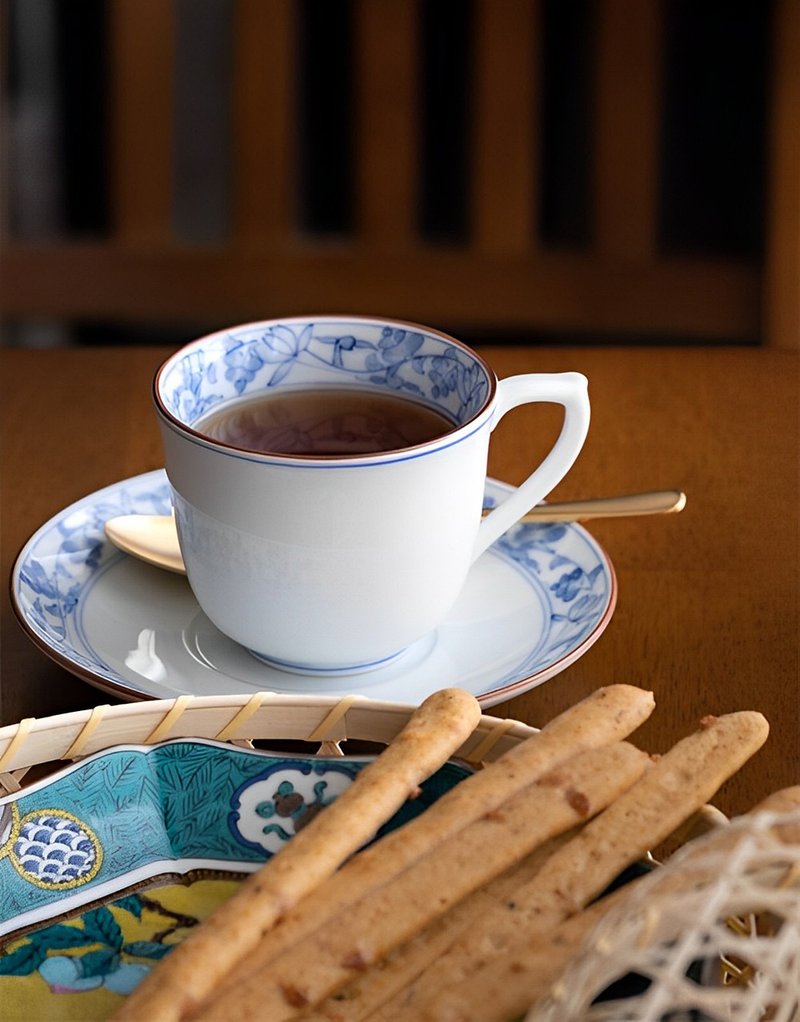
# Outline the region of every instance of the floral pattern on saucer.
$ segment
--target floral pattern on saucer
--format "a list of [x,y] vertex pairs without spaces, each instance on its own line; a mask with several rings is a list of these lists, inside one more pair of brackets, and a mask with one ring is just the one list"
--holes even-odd
[[102,494],[97,501],[80,502],[53,523],[53,527],[40,534],[35,556],[26,557],[18,563],[17,580],[18,590],[25,600],[25,619],[37,633],[46,639],[53,650],[67,657],[79,666],[92,670],[97,662],[70,641],[70,623],[85,587],[114,553],[104,535],[104,523],[111,517],[124,514],[169,514],[172,506],[170,489],[163,472],[147,474],[150,485],[108,489],[108,500]]
[[[374,697],[419,702],[442,685],[459,684],[475,694],[486,707],[542,682],[565,668],[595,641],[609,622],[616,600],[616,577],[607,556],[583,527],[574,524],[526,523],[514,526],[474,564],[462,599],[435,635],[413,646],[392,665],[362,675],[337,678],[329,682],[268,667],[219,634],[200,612],[185,580],[146,565],[135,564],[104,539],[104,522],[113,515],[135,513],[167,514],[172,504],[166,473],[159,470],[116,483],[75,503],[40,528],[23,548],[12,574],[12,599],[22,625],[47,654],[104,691],[129,698],[262,690],[339,695],[362,692]],[[157,672],[135,672],[133,656],[145,638],[162,651]],[[492,507],[510,491],[507,485],[487,479],[485,504]],[[132,586],[131,602],[126,604],[117,584]],[[122,620],[131,633],[119,637],[114,631]],[[111,620],[94,621],[98,606]],[[164,622],[172,615],[179,619],[174,625]],[[166,644],[172,657],[162,655]]]
[[513,528],[497,541],[496,548],[526,571],[535,573],[550,595],[550,626],[544,646],[533,651],[525,668],[534,671],[583,639],[595,623],[597,613],[604,603],[607,591],[603,563],[597,563],[587,570],[560,551],[559,546],[570,526],[560,523],[527,523]]

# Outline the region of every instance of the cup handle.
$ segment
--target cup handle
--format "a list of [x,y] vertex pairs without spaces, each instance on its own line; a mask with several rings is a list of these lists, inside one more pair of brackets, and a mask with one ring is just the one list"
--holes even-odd
[[555,487],[571,468],[582,448],[588,431],[590,416],[587,378],[580,373],[568,372],[556,374],[529,374],[512,377],[499,381],[495,416],[491,426],[492,431],[507,412],[522,404],[536,402],[556,403],[563,405],[565,413],[562,429],[553,447],[541,463],[521,485],[483,519],[480,525],[473,553],[473,561]]

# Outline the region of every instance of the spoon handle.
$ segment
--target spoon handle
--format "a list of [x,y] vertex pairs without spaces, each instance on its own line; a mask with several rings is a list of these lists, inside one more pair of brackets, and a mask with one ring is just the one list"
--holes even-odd
[[596,518],[610,518],[672,513],[682,510],[686,503],[686,495],[680,490],[667,490],[625,495],[621,496],[564,502],[545,503],[532,509],[520,520],[525,522],[548,521],[552,522],[567,521],[581,521]]
[[[608,518],[676,512],[684,507],[687,498],[681,491],[670,490],[596,499],[553,503],[538,505],[522,518],[522,522],[569,522],[597,518]],[[185,572],[173,516],[133,515],[113,517],[105,523],[105,532],[110,541],[122,550],[157,566],[179,573]]]

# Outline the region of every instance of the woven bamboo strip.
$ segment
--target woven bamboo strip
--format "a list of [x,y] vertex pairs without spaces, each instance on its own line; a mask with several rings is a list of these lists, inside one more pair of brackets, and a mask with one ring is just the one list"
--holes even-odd
[[[12,789],[30,766],[84,757],[119,744],[149,744],[169,738],[193,737],[219,741],[264,740],[318,741],[327,744],[354,738],[388,745],[398,733],[415,707],[410,705],[359,698],[296,696],[263,692],[228,696],[185,696],[89,709],[42,718],[29,718],[20,723],[0,728],[0,776],[8,776]],[[458,752],[458,758],[473,763],[495,759],[535,730],[525,724],[484,715],[472,736]]]
[[78,757],[93,733],[100,725],[106,713],[110,707],[106,704],[94,706],[89,717],[71,746],[67,749],[63,755],[62,759],[73,759]]

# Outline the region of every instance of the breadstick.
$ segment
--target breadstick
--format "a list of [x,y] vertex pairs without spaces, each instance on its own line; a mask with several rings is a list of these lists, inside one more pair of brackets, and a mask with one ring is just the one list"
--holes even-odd
[[250,976],[265,970],[276,956],[292,944],[344,912],[349,904],[369,890],[385,882],[449,836],[501,803],[536,777],[580,749],[596,747],[620,740],[637,728],[652,712],[654,701],[651,693],[630,685],[613,685],[598,690],[547,724],[542,731],[514,747],[492,764],[490,769],[473,775],[447,793],[422,815],[397,832],[385,836],[379,844],[362,852],[326,883],[304,899],[281,924],[266,935],[222,985],[234,991]]
[[[572,935],[571,948],[572,953],[579,951],[583,942],[581,934],[588,935],[592,928],[609,909],[621,905],[619,911],[624,912],[624,905],[631,900],[636,885],[646,880],[652,888],[654,899],[671,896],[686,883],[686,875],[681,872],[657,872],[646,878],[642,877],[570,919],[556,930],[553,943],[557,946],[557,962],[553,957],[548,941],[534,935],[530,944],[514,958],[505,960],[505,976],[502,982],[505,991],[511,991],[514,987],[521,988],[518,993],[512,995],[514,1004],[524,1000],[533,1008],[558,985],[561,972],[571,960],[572,954],[561,954],[562,946],[566,947],[568,936]],[[713,837],[706,834],[688,844],[688,854],[684,862],[690,862],[699,855],[707,855],[711,849],[728,855],[747,836],[741,831],[718,826],[713,832]],[[800,785],[773,793],[749,811],[748,815],[764,812],[783,814],[796,811],[800,806]],[[778,819],[775,825],[775,832],[782,840],[788,832],[792,841],[797,842],[800,838],[795,827],[792,831]],[[689,883],[696,884],[698,873],[693,871]]]
[[464,743],[479,721],[481,710],[475,697],[459,689],[445,689],[433,694],[417,709],[393,742],[357,776],[357,780],[245,883],[234,897],[221,906],[146,977],[117,1013],[115,1018],[166,1022],[185,1017],[252,946],[307,893],[328,879],[404,802],[423,780],[432,774]]
[[[555,977],[560,975],[581,947],[587,936],[607,913],[623,901],[631,888],[645,878],[639,877],[626,887],[615,891],[559,924],[551,933],[534,935],[524,951],[498,962],[496,983],[490,995],[495,999],[515,1005],[524,1001],[528,1005],[550,988]],[[462,1018],[472,1018],[464,1004],[472,995],[471,989],[464,990],[448,988],[448,996],[441,1022],[457,1022]],[[397,1001],[385,1004],[372,1013],[362,1016],[365,1022],[392,1022],[404,1019],[415,1020],[419,1017],[414,1010],[398,1010]],[[519,1011],[503,1006],[495,1013],[507,1019],[518,1017]],[[341,1022],[337,1016],[333,1013],[322,1017],[327,1022]],[[303,1022],[317,1022],[317,1016],[303,1016]]]
[[[794,785],[774,792],[752,809],[750,813],[763,812],[773,812],[781,814],[788,814],[800,808],[800,785]],[[776,832],[782,842],[795,844],[800,843],[800,828],[795,825],[784,824],[777,820],[776,827]]]
[[475,923],[471,937],[438,958],[393,1007],[409,1013],[407,1017],[424,1022],[502,1022],[526,1009],[525,999],[513,1004],[513,990],[507,986],[507,973],[503,959],[520,959],[532,932],[548,932],[593,900],[620,872],[669,835],[707,800],[765,742],[769,727],[761,714],[746,711],[704,720],[700,730],[677,743],[642,778],[549,859],[531,882],[517,890],[512,906],[502,905]]
[[546,840],[594,815],[633,783],[651,763],[648,756],[626,742],[609,747],[588,750],[565,762],[443,843],[378,890],[356,902],[334,927],[323,927],[273,961],[268,970],[244,977],[237,988],[226,990],[203,1006],[196,1019],[220,1019],[226,1012],[241,1020],[291,1018],[307,1005],[316,1004],[372,962],[378,960],[481,885],[495,877]]
[[358,1022],[362,1020],[383,1017],[379,1010],[383,1004],[411,983],[427,966],[429,962],[443,952],[469,930],[474,921],[499,901],[512,896],[517,888],[531,879],[550,855],[573,835],[574,831],[569,831],[546,842],[516,865],[481,889],[475,891],[418,934],[312,1010],[302,1013],[303,1022]]
[[[714,837],[708,839],[708,843],[700,843],[695,840],[689,840],[684,847],[687,849],[687,862],[698,855],[703,855],[708,847],[726,854],[733,853],[747,834],[740,829],[728,827],[726,819],[726,825],[717,827],[712,830]],[[774,791],[743,815],[750,816],[762,812],[767,812],[784,815],[796,811],[800,806],[800,785]],[[800,843],[800,827],[796,824],[787,824],[777,819],[772,832],[784,843]],[[674,890],[680,882],[680,873],[659,875],[660,882],[670,885],[667,889]],[[696,872],[693,876],[703,876]],[[706,837],[701,833],[698,838]]]
[[511,749],[484,770],[470,776],[440,798],[426,812],[349,861],[338,873],[302,900],[284,920],[262,938],[257,947],[232,970],[214,996],[221,995],[224,990],[236,991],[250,976],[263,973],[281,952],[328,922],[339,918],[356,899],[387,881],[466,825],[498,806],[543,773],[582,749],[599,747],[625,738],[650,716],[654,705],[652,693],[630,685],[619,684],[601,688],[551,721],[542,730]]

